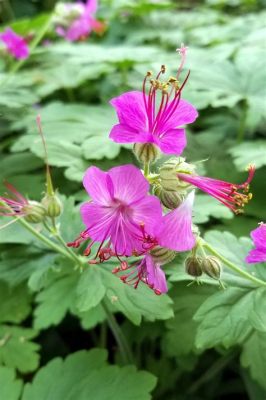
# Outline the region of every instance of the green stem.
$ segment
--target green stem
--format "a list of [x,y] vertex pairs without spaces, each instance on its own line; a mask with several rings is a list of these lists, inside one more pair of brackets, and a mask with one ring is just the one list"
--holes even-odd
[[200,240],[200,244],[204,247],[211,253],[218,258],[228,267],[232,270],[239,274],[241,276],[260,286],[266,286],[266,282],[261,280],[262,279],[257,278],[245,271],[240,268],[230,261],[228,260],[219,253],[210,245],[206,242],[201,239]]
[[237,140],[240,144],[244,139],[246,126],[247,115],[248,109],[248,105],[246,100],[243,101],[242,111],[240,119],[238,131],[237,136]]
[[105,299],[102,303],[102,305],[107,317],[107,322],[113,334],[120,349],[121,355],[123,359],[124,364],[134,364],[134,362],[132,354],[126,339],[112,312],[110,310],[108,305]]
[[147,163],[144,163],[144,176],[147,177],[148,177],[150,173],[150,169],[149,166],[150,166],[149,162],[145,162]]
[[[64,249],[60,246],[59,246],[48,238],[39,232],[35,229],[24,219],[18,219],[17,217],[17,221],[24,227],[29,231],[36,237],[50,248],[56,252],[57,252],[63,255],[68,258],[70,258],[70,254]],[[72,257],[71,260],[73,261]]]
[[[35,38],[31,43],[30,48],[30,53],[31,55],[39,43],[43,38],[50,27],[52,18],[51,16],[47,21],[42,27]],[[7,77],[1,82],[2,86],[3,84],[7,84],[12,76],[25,64],[28,59],[29,58],[18,61],[14,64]]]

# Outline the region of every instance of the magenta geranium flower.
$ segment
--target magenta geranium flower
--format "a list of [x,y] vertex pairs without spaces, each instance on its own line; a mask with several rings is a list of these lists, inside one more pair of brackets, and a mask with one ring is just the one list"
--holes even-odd
[[7,52],[17,59],[24,59],[28,57],[29,55],[29,48],[27,43],[23,37],[18,35],[10,28],[6,28],[6,30],[2,33],[0,33],[0,39],[5,45]]
[[[183,151],[186,145],[186,140],[185,129],[181,126],[194,122],[198,115],[197,110],[188,102],[181,99],[181,92],[188,78],[189,73],[181,86],[176,78],[171,77],[165,82],[160,80],[161,74],[165,73],[165,66],[162,66],[161,70],[155,79],[150,79],[152,73],[148,72],[144,80],[142,92],[138,91],[133,91],[127,92],[115,98],[110,101],[111,105],[115,108],[119,119],[119,123],[113,127],[110,134],[110,138],[117,143],[152,143],[160,148],[163,153],[169,154],[180,155]],[[186,52],[182,46],[183,52],[180,51],[182,58],[180,67],[177,73],[178,78],[183,66]]]
[[251,233],[251,237],[253,240],[255,248],[251,250],[246,258],[246,262],[251,263],[257,263],[266,262],[266,224],[264,223],[260,223],[259,227],[252,231]]
[[188,183],[196,187],[210,195],[215,198],[230,209],[237,214],[242,212],[243,207],[252,198],[252,194],[249,191],[249,185],[252,180],[254,176],[255,171],[255,167],[251,165],[248,171],[248,177],[246,181],[242,184],[235,184],[228,182],[211,178],[188,173],[178,173],[177,175],[180,180]]
[[74,41],[86,38],[90,34],[92,30],[99,33],[104,30],[105,26],[103,23],[95,19],[94,16],[97,10],[98,6],[97,0],[88,0],[86,3],[78,2],[75,4],[72,3],[60,4],[59,8],[63,7],[63,11],[60,10],[62,14],[62,23],[59,23],[56,28],[56,32],[61,36],[65,38],[70,41]]
[[[143,251],[143,241],[145,241],[145,246],[149,247],[151,240],[150,235],[161,221],[162,217],[162,210],[159,200],[154,196],[148,194],[149,184],[139,169],[132,165],[126,165],[119,167],[114,167],[106,173],[95,167],[90,167],[86,173],[83,182],[85,188],[92,199],[90,202],[86,203],[81,206],[81,214],[83,222],[86,226],[86,231],[82,233],[78,240],[68,245],[76,247],[84,240],[90,238],[92,241],[84,254],[89,254],[92,243],[96,242],[100,242],[100,248],[97,254],[101,257],[102,262],[114,255],[119,256],[128,256]],[[103,244],[107,241],[109,243],[102,249]]]
[[191,250],[195,245],[196,239],[192,231],[192,210],[194,199],[194,191],[189,194],[184,202],[176,209],[164,216],[161,225],[158,224],[157,229],[152,241],[150,239],[150,243],[148,247],[143,243],[142,249],[144,256],[141,260],[129,265],[125,262],[121,262],[120,267],[116,267],[113,271],[113,273],[117,273],[122,272],[120,279],[124,282],[137,288],[140,282],[147,284],[158,295],[167,292],[167,285],[164,272],[161,268],[161,263],[154,259],[151,250],[153,249],[158,245],[166,249],[168,249],[181,252]]

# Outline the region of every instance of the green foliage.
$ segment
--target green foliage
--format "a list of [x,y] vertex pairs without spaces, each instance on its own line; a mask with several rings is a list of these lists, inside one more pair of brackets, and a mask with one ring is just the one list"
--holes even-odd
[[15,372],[13,369],[4,367],[0,367],[0,379],[1,395],[3,399],[14,400],[19,400],[21,391],[22,389],[22,383],[21,381],[16,379]]
[[96,400],[110,400],[119,398],[127,400],[135,398],[142,400],[147,400],[151,399],[149,392],[154,388],[156,381],[155,377],[148,373],[143,371],[139,372],[132,366],[122,367],[108,365],[106,361],[107,355],[105,350],[93,349],[88,352],[84,351],[78,352],[67,357],[65,361],[61,359],[56,359],[52,361],[45,367],[40,370],[34,379],[32,384],[26,384],[22,398],[22,400],[45,399],[52,396],[55,399],[69,398],[69,400],[78,398],[82,400],[90,397]]
[[[250,0],[208,0],[191,5],[170,1],[101,0],[97,17],[106,22],[107,30],[101,37],[92,32],[88,40],[72,43],[57,37],[52,28],[44,35],[49,43],[40,43],[16,71],[16,62],[1,55],[0,70],[0,140],[0,196],[5,194],[4,179],[10,181],[27,198],[40,201],[45,191],[45,156],[35,117],[40,114],[55,186],[59,191],[64,210],[50,230],[38,224],[33,227],[55,245],[62,246],[60,254],[39,241],[17,221],[5,227],[13,218],[0,216],[0,399],[6,400],[117,399],[168,399],[199,398],[209,400],[235,396],[257,400],[265,400],[266,350],[266,288],[239,276],[223,262],[221,279],[226,287],[223,291],[217,282],[203,274],[198,281],[186,274],[184,266],[185,254],[180,254],[165,268],[168,278],[169,294],[158,296],[141,282],[137,290],[123,283],[112,271],[118,262],[111,259],[103,264],[92,265],[81,255],[86,245],[69,250],[55,233],[55,227],[59,230],[65,243],[72,242],[84,228],[79,212],[80,202],[90,200],[81,183],[85,170],[93,164],[107,171],[112,166],[136,162],[130,145],[120,145],[109,140],[109,132],[118,119],[108,100],[128,90],[141,90],[143,79],[149,69],[156,75],[163,63],[167,66],[165,78],[176,74],[179,58],[175,51],[181,42],[190,45],[185,67],[192,72],[182,96],[198,108],[200,116],[187,130],[188,144],[184,154],[188,161],[196,164],[198,173],[238,184],[246,180],[245,167],[253,162],[257,169],[251,188],[253,199],[246,207],[246,214],[235,217],[228,209],[211,197],[197,191],[193,217],[207,243],[229,261],[254,277],[266,281],[265,265],[247,265],[244,258],[252,247],[248,232],[266,219],[265,196],[266,149],[265,140],[265,81],[266,77],[265,52],[265,11],[259,9],[263,2]],[[5,25],[10,25],[20,34],[36,39],[51,15],[55,0],[29,2],[10,0],[11,10],[4,8],[1,17]],[[123,335],[133,354],[133,361],[124,361],[126,350]],[[108,348],[113,365],[107,362],[107,353],[103,348]],[[108,309],[114,318],[113,325],[107,314]]]

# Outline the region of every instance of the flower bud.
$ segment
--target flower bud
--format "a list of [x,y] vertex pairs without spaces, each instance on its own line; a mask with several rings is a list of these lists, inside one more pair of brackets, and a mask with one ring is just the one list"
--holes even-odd
[[39,223],[43,221],[46,215],[46,211],[43,205],[42,204],[35,201],[28,201],[28,203],[24,206],[22,207],[21,211],[24,213],[26,221],[32,223]]
[[202,259],[201,257],[191,256],[187,258],[185,262],[186,272],[190,275],[194,277],[198,277],[202,275]]
[[53,218],[57,217],[61,214],[62,208],[62,204],[59,198],[59,197],[54,194],[51,195],[47,194],[44,197],[41,202],[44,207],[46,211],[46,215]]
[[175,258],[176,254],[176,252],[160,246],[157,246],[151,250],[150,253],[155,262],[161,263],[159,264],[162,265],[166,264],[170,262]]
[[183,201],[184,200],[184,196],[178,192],[174,191],[168,191],[164,189],[163,189],[161,185],[156,185],[154,189],[154,193],[161,201],[163,205],[167,208],[172,210],[177,208]]
[[147,163],[152,163],[156,161],[159,157],[160,156],[160,152],[157,146],[151,143],[135,143],[133,147],[133,151],[138,161],[144,164]]
[[219,280],[221,275],[221,264],[219,260],[219,259],[214,256],[208,256],[202,260],[202,268],[203,272],[207,274],[211,278]]
[[177,174],[180,173],[186,173],[190,174],[193,173],[195,168],[194,165],[186,163],[183,157],[177,158],[172,158],[167,161],[160,167],[159,172],[162,186],[165,190],[170,191],[183,191],[183,194],[185,194],[186,190],[190,185],[189,183],[179,180]]

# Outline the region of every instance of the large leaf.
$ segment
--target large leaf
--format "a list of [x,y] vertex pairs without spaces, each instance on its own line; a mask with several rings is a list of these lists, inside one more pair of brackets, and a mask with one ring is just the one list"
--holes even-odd
[[3,400],[19,400],[21,391],[22,389],[22,383],[20,380],[16,379],[15,371],[13,369],[4,367],[0,367],[0,380],[1,396]]
[[40,346],[30,340],[37,336],[37,332],[31,329],[27,329],[23,328],[10,326],[6,325],[0,325],[0,365],[4,365],[10,367],[18,369],[21,373],[26,373],[34,371],[38,367],[39,361],[39,356],[37,352]]
[[9,322],[18,323],[22,321],[27,317],[31,310],[30,304],[31,298],[28,290],[26,286],[23,285],[10,289],[6,283],[0,281],[0,322]]
[[240,171],[245,169],[250,164],[255,164],[256,168],[259,168],[266,165],[266,141],[259,141],[249,142],[247,141],[229,149],[229,152],[232,156],[234,160],[236,166]]
[[101,272],[97,266],[89,266],[86,270],[82,272],[77,287],[77,301],[76,305],[79,311],[83,312],[95,307],[100,303],[105,294],[106,289],[102,281]]
[[251,376],[266,390],[266,384],[265,380],[266,370],[266,333],[258,332],[254,332],[245,344],[243,350],[241,357],[241,362],[243,366],[250,369]]
[[135,367],[131,366],[122,368],[115,366],[109,366],[106,362],[107,355],[105,350],[94,349],[88,352],[84,351],[78,352],[67,357],[65,361],[58,359],[53,360],[39,371],[31,384],[26,384],[23,395],[22,400],[44,400],[50,398],[57,400],[65,399],[72,400],[86,400],[90,398],[94,400],[115,400],[119,399],[128,400],[134,399],[143,400],[147,400],[151,399],[150,392],[155,386],[156,380],[150,373],[142,371],[138,372]]

